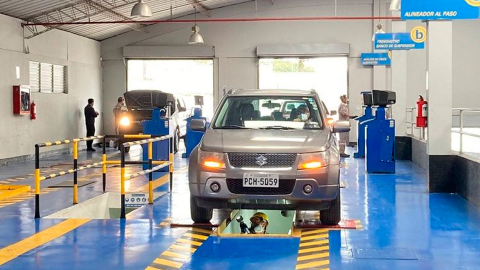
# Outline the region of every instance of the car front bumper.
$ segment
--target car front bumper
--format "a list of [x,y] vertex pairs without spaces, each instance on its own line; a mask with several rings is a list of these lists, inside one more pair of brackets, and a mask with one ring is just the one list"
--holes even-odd
[[[189,182],[191,195],[194,197],[198,205],[203,207],[214,208],[272,209],[291,210],[321,210],[329,208],[332,201],[338,196],[339,190],[339,165],[330,165],[330,166],[318,169],[310,170],[301,170],[275,171],[267,172],[236,170],[229,170],[222,172],[214,172],[203,169],[198,170],[195,178],[200,180],[196,183]],[[279,174],[280,182],[285,181],[289,181],[294,187],[289,190],[284,189],[276,195],[273,187],[263,194],[257,190],[256,194],[251,193],[246,189],[232,189],[232,181],[242,181],[244,173],[272,173]],[[220,184],[220,190],[217,192],[213,192],[210,187],[214,183]],[[308,194],[304,192],[304,185],[312,185],[312,192]]]

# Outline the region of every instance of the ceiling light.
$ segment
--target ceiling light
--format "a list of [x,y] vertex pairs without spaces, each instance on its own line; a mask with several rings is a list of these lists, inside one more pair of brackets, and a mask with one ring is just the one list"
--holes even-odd
[[132,17],[151,17],[152,15],[151,9],[150,8],[143,0],[139,0],[138,3],[135,4],[132,9],[131,14]]
[[383,29],[383,24],[380,22],[378,22],[376,26],[377,27],[377,31],[375,33],[372,38],[372,41],[375,41],[375,38],[376,34],[382,34],[386,32]]
[[196,25],[196,7],[195,10],[195,24],[192,28],[193,33],[192,34],[189,39],[189,44],[203,44],[204,42],[203,37],[198,33],[200,30],[199,26]]
[[195,25],[196,26],[192,27],[193,34],[190,36],[189,40],[189,44],[203,44],[204,42],[203,37],[198,33],[200,29],[199,26]]
[[400,11],[401,9],[401,0],[392,0],[389,10],[392,11]]

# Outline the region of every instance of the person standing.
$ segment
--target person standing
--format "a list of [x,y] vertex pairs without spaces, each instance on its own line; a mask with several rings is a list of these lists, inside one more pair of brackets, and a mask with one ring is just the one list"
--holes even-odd
[[[99,114],[93,107],[94,103],[94,99],[90,98],[89,100],[88,98],[88,105],[84,108],[84,112],[86,124],[87,133],[87,137],[94,136],[95,132],[95,119]],[[87,144],[87,151],[94,151],[96,150],[92,147],[93,143],[93,140],[89,140],[86,144]]]
[[[351,117],[350,117],[348,105],[348,99],[346,95],[343,95],[340,97],[341,103],[338,110],[339,114],[339,121],[349,121]],[[340,133],[339,136],[340,137],[339,144],[340,156],[344,158],[350,157],[350,155],[346,154],[345,151],[346,145],[348,144],[349,140],[349,134],[350,133],[346,132],[344,133]]]
[[[119,97],[117,100],[117,103],[113,109],[113,112],[115,120],[115,134],[118,135],[119,135],[119,122],[121,118],[121,116],[124,112],[128,111],[127,107],[125,105],[125,101],[123,97]],[[119,139],[115,140],[115,149],[118,145]]]
[[126,112],[128,110],[126,106],[125,105],[125,101],[123,97],[120,97],[117,99],[117,103],[113,109],[113,113],[115,118],[115,131],[118,136],[118,126],[121,114],[124,112]]

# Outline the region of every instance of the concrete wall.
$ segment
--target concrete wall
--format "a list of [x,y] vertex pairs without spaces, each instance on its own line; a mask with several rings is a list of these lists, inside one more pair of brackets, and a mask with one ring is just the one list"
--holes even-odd
[[480,100],[477,98],[480,85],[480,50],[478,50],[478,45],[480,42],[480,21],[476,20],[469,21],[454,21],[453,24],[453,108],[480,108]]
[[[350,43],[349,72],[349,90],[352,114],[361,114],[361,108],[359,92],[372,89],[373,81],[373,69],[369,67],[363,67],[360,63],[360,53],[372,51],[373,22],[368,20],[360,21],[341,21],[287,22],[236,23],[223,23],[201,24],[201,33],[205,40],[205,44],[215,46],[215,71],[214,96],[221,97],[223,87],[232,88],[258,88],[256,46],[264,44],[310,44],[333,43]],[[109,108],[113,107],[118,96],[122,95],[126,88],[126,71],[122,54],[122,48],[127,45],[146,46],[172,45],[185,46],[191,33],[191,25],[179,24],[165,25],[147,26],[147,33],[131,32],[108,39],[102,42],[102,50],[104,77],[104,107]],[[258,1],[258,10],[255,15],[255,2],[250,2],[211,11],[212,18],[259,17],[280,17],[333,16],[335,12],[334,1],[295,0],[297,1],[275,0],[273,6],[270,1]],[[338,16],[373,16],[373,9],[372,0],[338,0]],[[356,141],[355,129],[350,136],[351,141]],[[106,132],[113,131],[113,125],[107,125]]]
[[[34,154],[34,144],[41,142],[85,136],[85,128],[83,110],[88,98],[92,97],[97,101],[95,108],[102,113],[100,43],[95,41],[61,31],[52,31],[25,41],[29,48],[31,54],[24,54],[23,30],[21,26],[21,21],[4,15],[0,15],[0,99],[4,102],[0,109],[1,120],[0,137],[0,159],[29,155]],[[14,116],[12,106],[12,85],[29,85],[29,61],[37,61],[68,66],[68,94],[58,94],[33,93],[32,98],[37,105],[37,120],[31,121],[28,116]],[[100,118],[96,123],[98,132],[102,132],[102,122]],[[17,66],[20,67],[21,74],[20,79],[16,78],[15,71]]]

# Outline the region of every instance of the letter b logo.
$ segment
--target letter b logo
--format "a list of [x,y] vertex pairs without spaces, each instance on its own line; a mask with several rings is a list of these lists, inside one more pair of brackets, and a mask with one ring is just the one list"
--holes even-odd
[[423,27],[415,27],[411,32],[411,38],[414,42],[418,43],[422,43],[426,41],[427,33],[426,34],[426,29]]

